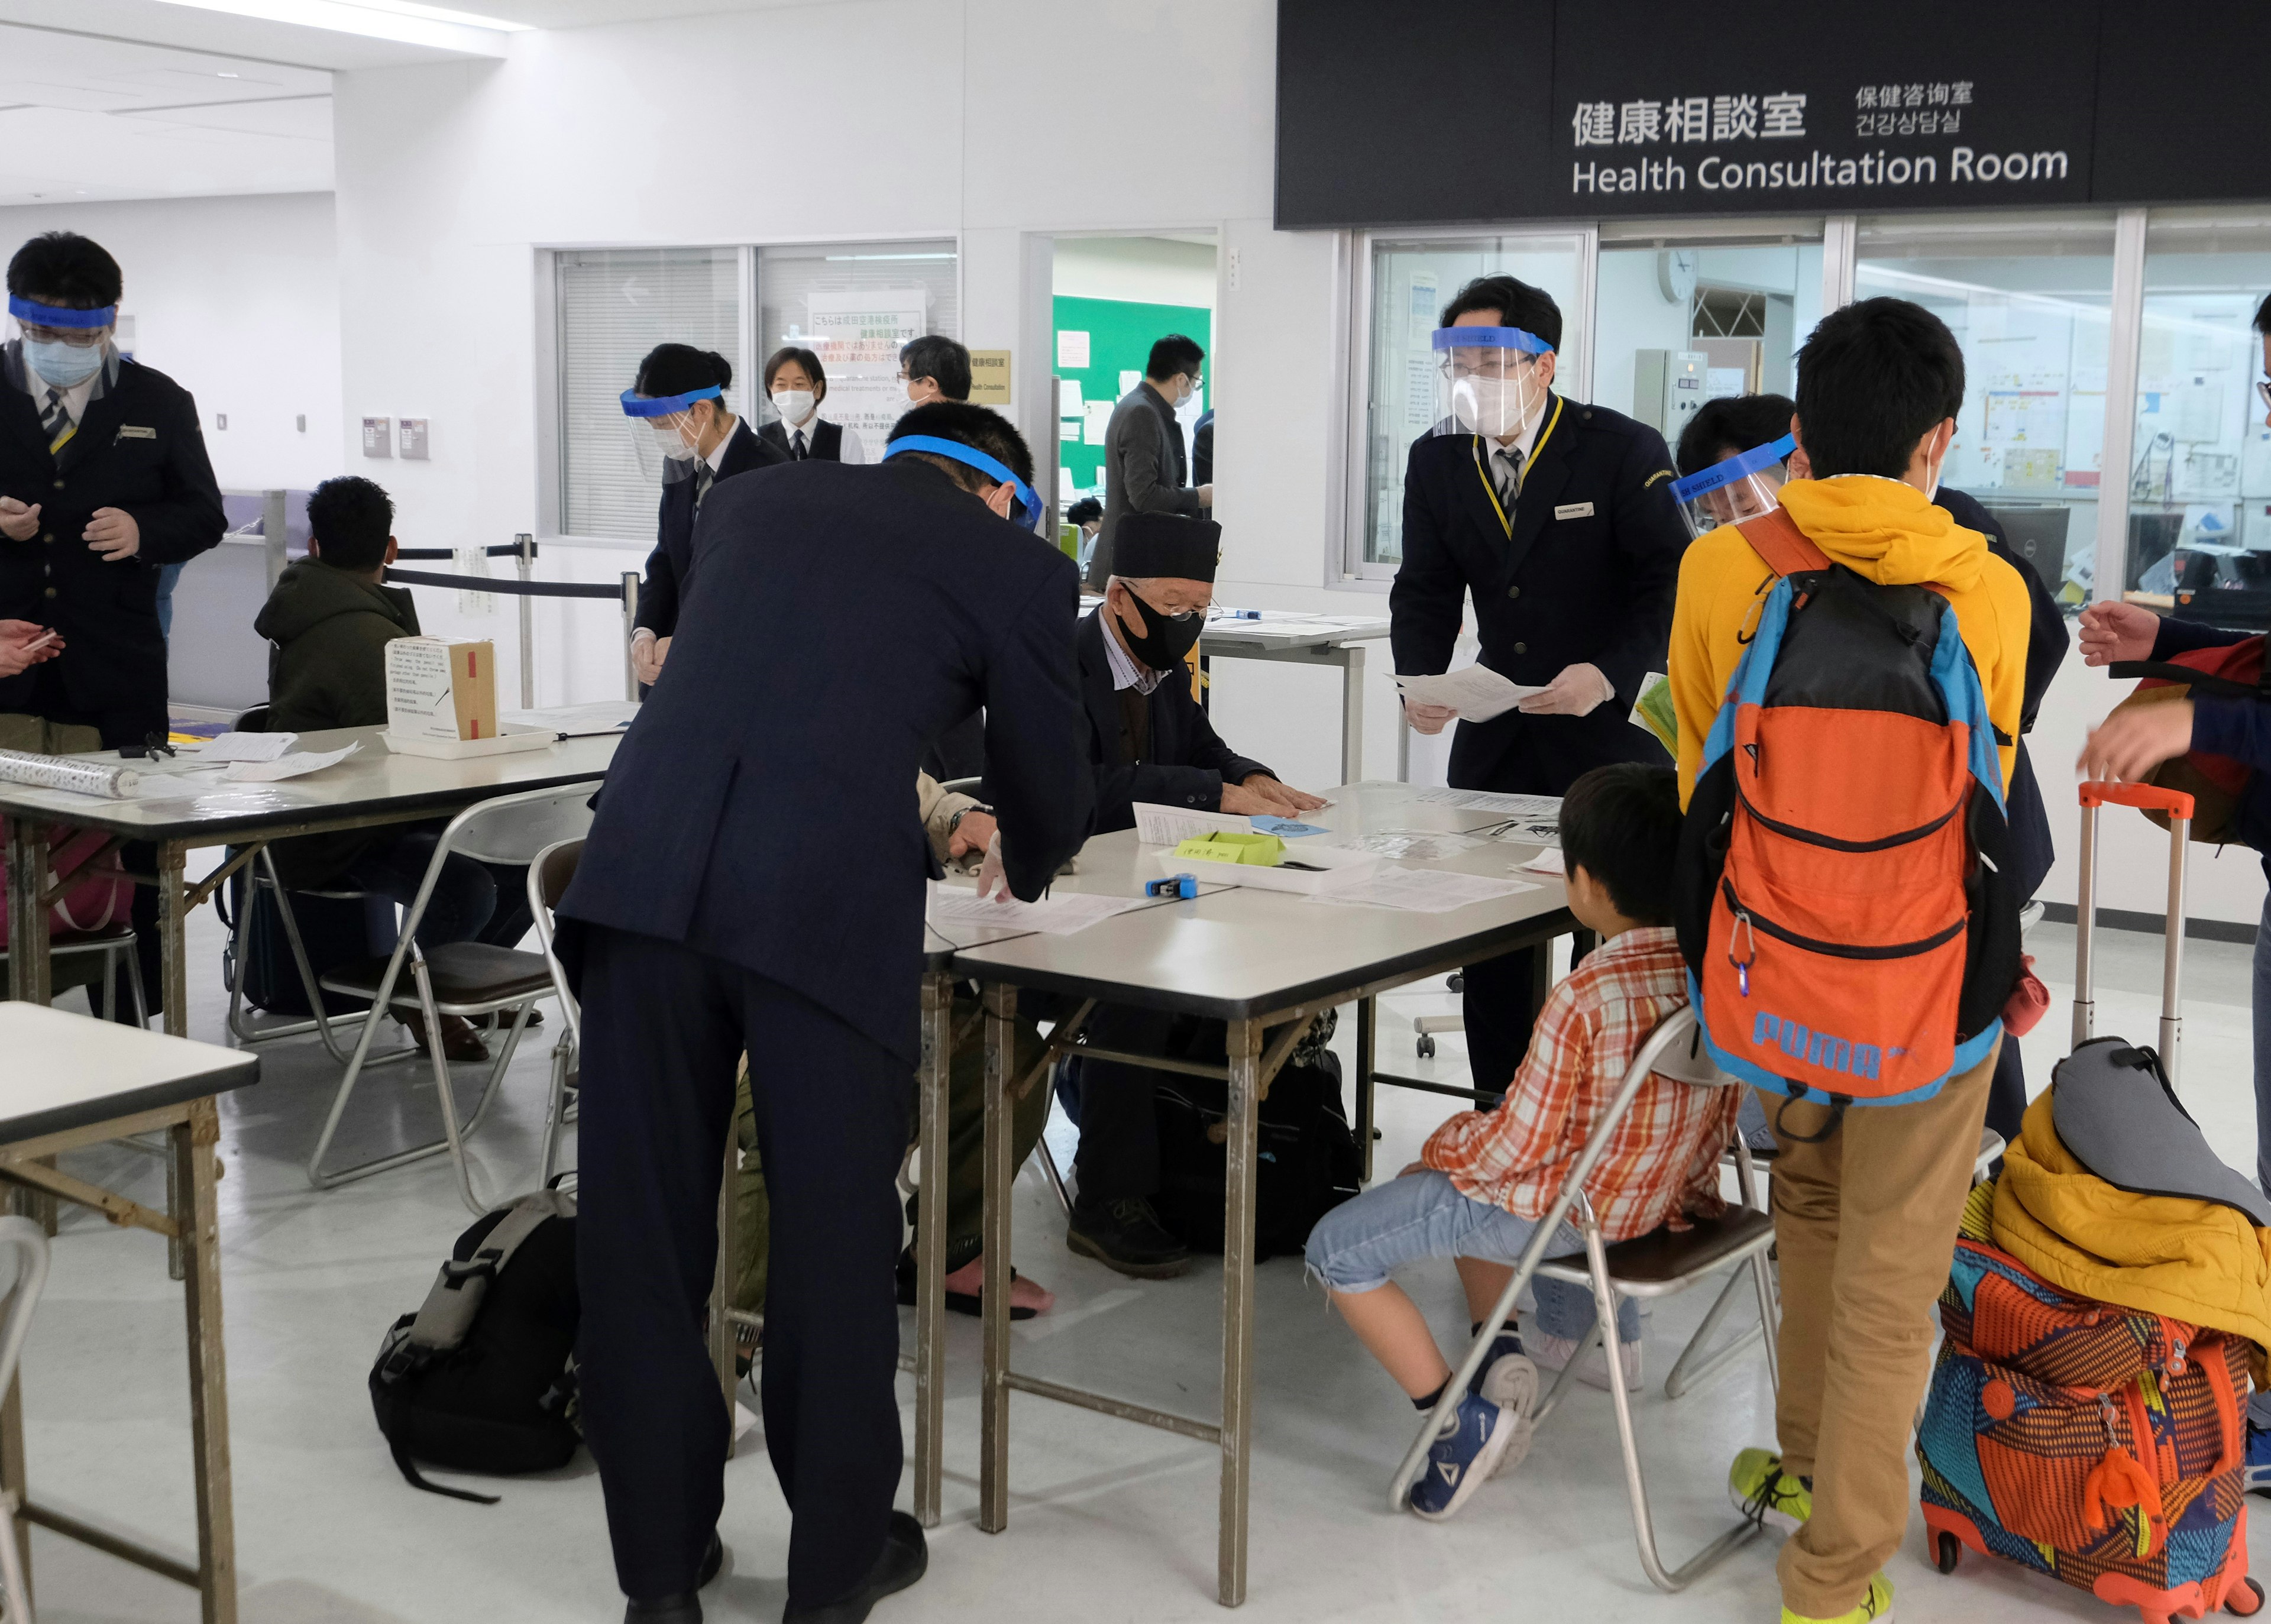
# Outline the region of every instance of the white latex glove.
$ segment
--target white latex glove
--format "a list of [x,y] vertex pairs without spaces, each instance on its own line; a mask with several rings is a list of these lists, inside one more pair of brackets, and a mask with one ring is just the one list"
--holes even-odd
[[1614,697],[1614,689],[1604,674],[1590,663],[1576,663],[1564,668],[1542,691],[1518,701],[1517,707],[1524,714],[1583,716]]
[[978,875],[977,893],[980,898],[1007,902],[1015,900],[1008,884],[1001,853],[1001,837],[997,828],[988,842]]

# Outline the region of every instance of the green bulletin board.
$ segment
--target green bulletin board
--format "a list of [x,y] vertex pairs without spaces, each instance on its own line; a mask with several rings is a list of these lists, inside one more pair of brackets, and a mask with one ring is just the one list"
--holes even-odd
[[[1056,376],[1078,383],[1083,405],[1100,405],[1108,409],[1125,391],[1120,381],[1122,372],[1142,374],[1154,340],[1178,332],[1195,340],[1211,357],[1210,312],[1204,308],[1061,296],[1053,299],[1054,332],[1086,332],[1089,339],[1089,365],[1078,368],[1064,366],[1062,341],[1055,340]],[[1071,473],[1073,485],[1082,492],[1101,494],[1105,446],[1087,443],[1083,420],[1068,417],[1060,422],[1061,466]]]

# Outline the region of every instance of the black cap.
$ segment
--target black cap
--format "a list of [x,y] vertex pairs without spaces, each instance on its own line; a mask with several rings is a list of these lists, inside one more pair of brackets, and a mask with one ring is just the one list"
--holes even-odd
[[1129,578],[1173,577],[1213,583],[1220,555],[1221,525],[1211,520],[1173,514],[1136,512],[1122,516],[1113,532],[1111,559],[1113,574]]

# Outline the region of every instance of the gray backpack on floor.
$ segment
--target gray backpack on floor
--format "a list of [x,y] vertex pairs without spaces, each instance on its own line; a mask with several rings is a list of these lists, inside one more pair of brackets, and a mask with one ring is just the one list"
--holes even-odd
[[406,1480],[421,1490],[485,1504],[497,1498],[431,1484],[419,1475],[415,1461],[451,1470],[504,1475],[556,1469],[570,1461],[582,1440],[575,1416],[577,1384],[573,1354],[578,1316],[575,1261],[575,1204],[571,1196],[547,1188],[487,1213],[461,1235],[418,1313],[399,1317],[384,1337],[369,1382],[377,1423]]

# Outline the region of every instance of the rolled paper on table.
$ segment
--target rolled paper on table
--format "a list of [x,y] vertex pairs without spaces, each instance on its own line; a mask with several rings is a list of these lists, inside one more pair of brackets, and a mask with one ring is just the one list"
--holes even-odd
[[133,797],[143,775],[134,768],[30,752],[0,750],[0,783],[78,793],[108,799],[121,800]]

